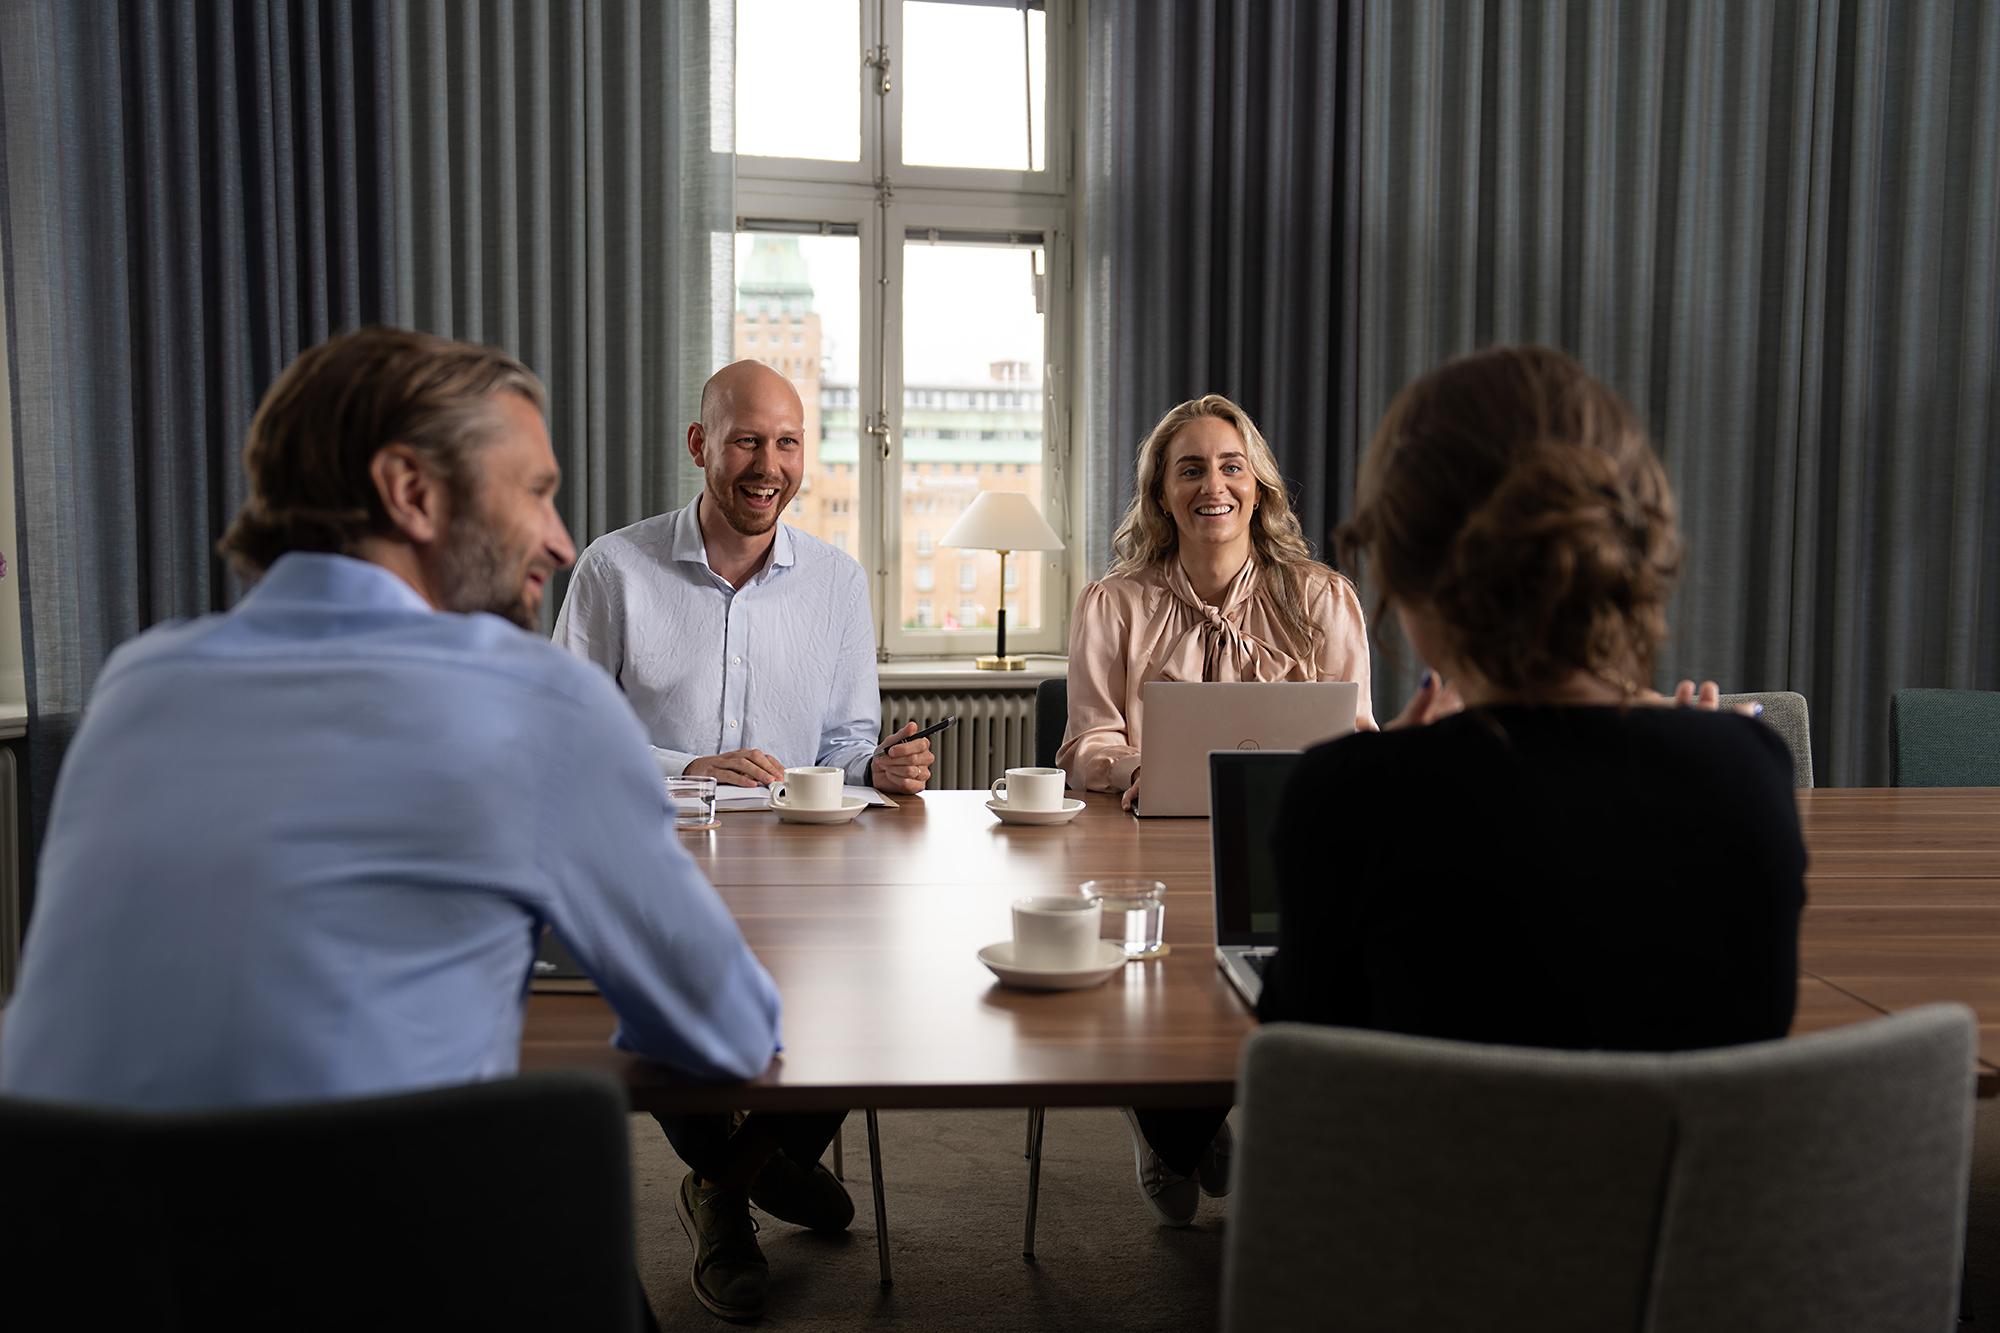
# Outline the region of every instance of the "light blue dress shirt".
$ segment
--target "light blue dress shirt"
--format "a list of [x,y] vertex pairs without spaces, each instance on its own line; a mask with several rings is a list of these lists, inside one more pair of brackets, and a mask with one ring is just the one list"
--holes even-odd
[[678,776],[694,758],[748,748],[762,749],[785,766],[828,765],[846,769],[848,782],[865,786],[881,723],[873,629],[864,572],[852,558],[825,542],[780,522],[766,564],[739,591],[711,569],[700,530],[697,498],[687,506],[603,536],[590,545],[576,565],[554,632],[554,643],[609,670],[647,729],[662,773]]
[[104,669],[57,785],[21,978],[0,1043],[0,1092],[49,1100],[147,1108],[196,1108],[369,1094],[505,1076],[515,1070],[535,935],[548,922],[595,981],[618,1016],[617,1045],[699,1077],[743,1078],[763,1071],[778,1044],[779,997],[722,903],[679,844],[638,723],[603,676],[494,616],[438,614],[388,570],[341,556],[287,554],[231,613],[154,629],[117,650]]

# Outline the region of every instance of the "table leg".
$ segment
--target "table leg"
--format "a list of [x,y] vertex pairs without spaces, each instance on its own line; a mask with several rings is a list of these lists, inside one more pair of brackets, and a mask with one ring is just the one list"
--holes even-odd
[[1038,1200],[1038,1193],[1045,1115],[1045,1108],[1030,1109],[1028,1123],[1028,1152],[1029,1166],[1027,1211],[1024,1232],[1023,1257],[1031,1261],[1035,1259],[1034,1246]]
[[866,1113],[871,1163],[874,1209],[876,1221],[880,1283],[885,1287],[891,1285],[892,1279],[887,1234],[885,1195],[881,1156],[878,1115],[877,1109],[869,1108]]

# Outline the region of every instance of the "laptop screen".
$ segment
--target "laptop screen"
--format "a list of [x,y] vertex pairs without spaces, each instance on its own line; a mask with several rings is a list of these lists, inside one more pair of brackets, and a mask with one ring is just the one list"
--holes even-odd
[[1218,943],[1228,945],[1277,945],[1280,888],[1272,841],[1284,789],[1302,754],[1295,751],[1217,751],[1209,754],[1212,802],[1211,840]]

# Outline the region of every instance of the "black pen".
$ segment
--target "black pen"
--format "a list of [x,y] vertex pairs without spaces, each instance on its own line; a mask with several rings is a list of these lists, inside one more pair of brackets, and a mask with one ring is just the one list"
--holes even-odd
[[958,719],[953,715],[936,722],[909,736],[894,736],[877,748],[874,754],[878,756],[886,755],[890,748],[932,736],[955,724]]

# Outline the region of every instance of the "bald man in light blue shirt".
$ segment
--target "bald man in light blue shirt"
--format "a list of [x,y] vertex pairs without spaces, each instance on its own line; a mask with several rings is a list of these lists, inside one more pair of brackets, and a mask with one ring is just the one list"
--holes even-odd
[[820,765],[843,768],[848,782],[900,793],[919,792],[929,779],[932,755],[928,740],[907,742],[875,755],[880,713],[873,626],[864,572],[850,556],[778,519],[801,485],[803,410],[796,391],[780,374],[752,360],[717,371],[703,391],[700,420],[688,427],[689,456],[704,470],[705,487],[687,506],[606,535],[587,548],[575,571],[554,631],[554,642],[610,672],[647,728],[662,773],[712,776],[725,784],[756,785],[782,780],[785,767]]
[[[646,726],[660,771],[749,787],[779,781],[788,766],[841,767],[849,783],[902,793],[918,793],[929,779],[932,754],[928,740],[904,741],[876,754],[879,712],[873,628],[863,570],[845,553],[778,520],[802,484],[803,407],[790,381],[760,362],[740,361],[718,371],[703,389],[701,419],[688,427],[688,454],[704,471],[705,487],[689,505],[599,538],[579,561],[555,627],[554,642],[609,672]],[[837,1231],[852,1221],[852,1200],[818,1159],[840,1128],[844,1113],[757,1113],[735,1122],[726,1114],[656,1114],[688,1172],[677,1198],[678,1215],[694,1246],[693,1291],[711,1312],[728,1319],[753,1319],[764,1310],[767,1270],[748,1205],[816,1230]]]

